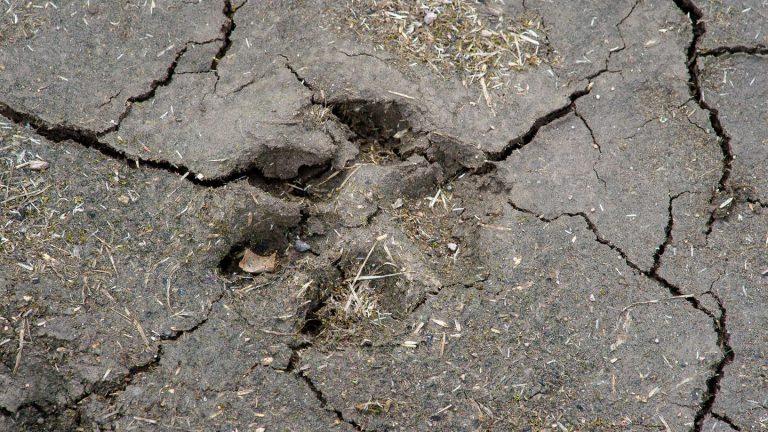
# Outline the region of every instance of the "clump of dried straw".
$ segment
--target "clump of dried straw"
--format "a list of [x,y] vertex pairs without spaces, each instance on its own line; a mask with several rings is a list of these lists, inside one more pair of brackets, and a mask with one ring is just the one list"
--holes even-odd
[[528,18],[509,19],[499,8],[468,0],[352,0],[349,4],[348,25],[362,35],[370,38],[382,48],[394,51],[411,61],[417,61],[430,65],[438,73],[459,73],[468,85],[482,81],[491,89],[505,85],[512,73],[528,66],[535,66],[543,62],[539,54],[544,40],[541,20]]

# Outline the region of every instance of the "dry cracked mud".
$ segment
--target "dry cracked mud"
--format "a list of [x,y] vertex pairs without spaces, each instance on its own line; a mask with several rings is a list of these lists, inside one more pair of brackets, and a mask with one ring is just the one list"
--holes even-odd
[[[165,0],[115,2],[6,0],[0,28],[0,431],[194,430],[199,431],[483,431],[487,430],[568,431],[758,431],[768,427],[768,86],[768,5],[762,0],[475,1]],[[245,274],[238,264],[246,251],[277,257],[274,272]]]

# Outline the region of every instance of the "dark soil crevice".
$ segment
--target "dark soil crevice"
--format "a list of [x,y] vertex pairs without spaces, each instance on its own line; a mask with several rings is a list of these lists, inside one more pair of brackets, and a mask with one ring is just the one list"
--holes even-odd
[[[687,66],[689,74],[689,87],[691,94],[696,101],[700,108],[708,112],[710,123],[717,136],[723,157],[722,164],[722,173],[712,199],[716,197],[717,192],[725,190],[731,173],[734,157],[731,145],[731,138],[723,126],[719,116],[719,111],[705,101],[699,77],[700,73],[698,61],[699,52],[698,45],[702,38],[706,33],[706,27],[701,10],[690,0],[673,0],[679,9],[688,16],[692,27],[692,38],[687,50]],[[707,236],[711,233],[713,224],[716,218],[713,210],[707,223],[705,232]]]
[[307,341],[303,341],[296,343],[290,347],[292,351],[287,367],[285,369],[286,372],[297,372],[301,358],[301,353],[303,350],[312,346],[312,343]]
[[[285,59],[285,66],[294,76],[299,83],[310,91],[314,92],[313,86],[307,82],[291,64],[289,58],[285,55],[281,54],[279,55]],[[315,103],[314,96],[312,102]]]
[[149,372],[159,365],[162,358],[163,345],[158,345],[156,353],[151,360],[143,364],[132,366],[129,368],[128,373],[123,380],[123,384],[119,388],[112,391],[107,396],[113,395],[117,392],[125,390],[126,387],[132,383],[136,375]]
[[296,376],[300,378],[307,386],[319,402],[324,409],[334,414],[339,422],[343,422],[348,424],[355,428],[358,431],[364,432],[365,430],[356,421],[345,419],[342,412],[331,405],[323,393],[307,375],[302,372],[297,372]]
[[323,316],[321,312],[327,305],[330,296],[326,296],[313,300],[309,305],[309,307],[305,314],[300,333],[313,338],[318,336],[324,330]]
[[717,420],[726,424],[732,429],[736,431],[740,431],[742,430],[729,416],[722,414],[717,413],[713,411],[712,413],[711,411],[711,417]]
[[762,45],[751,46],[739,45],[733,46],[722,46],[711,49],[703,49],[698,51],[698,56],[711,56],[715,57],[732,54],[762,55],[768,55],[768,46]]
[[133,104],[147,101],[154,97],[158,88],[168,86],[172,81],[177,67],[181,59],[188,49],[190,44],[194,44],[194,42],[187,42],[175,55],[173,60],[162,77],[151,82],[148,90],[138,95],[129,97],[126,101],[125,109],[118,117],[117,122],[112,126],[104,130],[95,133],[94,137],[101,137],[113,132],[118,131],[123,120],[130,114]]
[[[426,136],[427,132],[419,132],[411,131],[411,126],[407,118],[407,106],[395,101],[358,99],[352,99],[328,103],[324,100],[317,100],[316,89],[306,79],[290,62],[287,56],[280,54],[285,60],[285,66],[302,86],[312,92],[311,103],[328,111],[328,119],[337,122],[351,131],[354,135],[353,141],[362,150],[374,147],[394,152],[398,160],[404,160],[400,153],[400,134],[408,134],[412,136]],[[333,142],[338,141],[333,134],[325,132]],[[416,152],[423,155],[426,151]]]
[[[441,292],[456,288],[473,289],[483,291],[483,289],[478,287],[478,284],[482,284],[488,280],[490,276],[488,273],[484,273],[481,277],[478,277],[470,283],[454,283],[446,285],[442,285],[437,289],[426,292],[421,299],[417,302],[407,311],[408,315],[411,315],[424,306],[429,299],[439,296]],[[393,346],[400,346],[397,344]]]
[[[69,409],[76,410],[78,405],[87,398],[93,395],[100,395],[111,401],[121,392],[131,385],[136,377],[140,374],[148,373],[155,369],[160,363],[162,359],[164,343],[157,344],[157,349],[151,360],[141,364],[130,366],[127,373],[121,379],[119,383],[112,382],[108,385],[96,386],[78,397],[54,414],[58,414]],[[160,341],[175,341],[185,334],[190,334],[194,332],[207,322],[214,306],[223,299],[226,291],[222,291],[222,293],[213,301],[209,307],[205,317],[192,327],[186,330],[175,330],[169,335],[160,335]]]
[[[234,171],[222,177],[208,179],[183,165],[161,160],[150,160],[134,156],[113,147],[106,143],[102,142],[97,132],[66,124],[51,124],[34,114],[19,111],[0,101],[0,114],[17,124],[24,126],[29,125],[39,135],[55,143],[59,143],[70,140],[86,148],[97,150],[106,157],[125,162],[128,167],[137,169],[145,167],[165,171],[176,175],[198,186],[214,188],[222,187],[232,182],[247,178],[252,179],[251,183],[259,183],[268,187],[262,188],[267,192],[272,192],[284,185],[286,181],[265,177],[259,168],[252,166]],[[316,167],[302,167],[307,169]],[[323,167],[327,164],[323,164],[318,167]]]
[[[698,62],[698,44],[706,33],[706,27],[701,10],[690,0],[673,0],[678,8],[689,17],[692,28],[692,38],[687,50],[687,66],[689,74],[689,89],[700,108],[709,112],[709,119],[713,129],[717,135],[723,157],[722,168],[722,173],[712,197],[711,203],[717,198],[719,191],[725,190],[731,173],[734,156],[731,144],[731,138],[723,126],[717,109],[709,105],[704,99],[703,92],[699,78],[700,72]],[[718,297],[713,294],[718,303],[720,310],[720,317],[713,319],[721,351],[723,356],[715,368],[712,375],[707,379],[707,390],[703,396],[701,405],[695,416],[692,431],[701,432],[704,426],[704,421],[712,412],[712,408],[716,400],[725,368],[733,359],[735,355],[729,342],[730,338],[726,324],[727,311]],[[706,233],[707,239],[712,230],[716,217],[717,207],[711,213],[706,225]],[[655,270],[651,273],[659,280],[663,280]]]
[[374,143],[386,148],[397,150],[398,140],[395,136],[398,132],[412,129],[405,113],[406,108],[398,103],[393,101],[348,100],[344,102],[336,103],[329,105],[334,116],[356,134],[357,138],[361,145],[365,142],[373,144]]
[[[518,206],[511,202],[509,203],[515,210],[532,215],[545,222],[550,223],[562,217],[578,217],[582,218],[593,233],[597,242],[607,246],[618,253],[621,258],[625,261],[626,265],[638,273],[652,280],[669,291],[674,296],[681,296],[685,294],[681,289],[659,275],[655,266],[650,269],[643,269],[638,265],[629,259],[628,255],[620,248],[602,236],[597,227],[585,212],[568,213],[564,213],[554,218],[547,218],[532,211]],[[698,299],[694,297],[686,297],[685,299],[691,306],[705,314],[715,321],[714,324],[719,336],[720,334],[718,319],[713,312],[704,307]],[[671,229],[673,221],[668,222],[669,236],[662,245],[668,244],[671,239]]]
[[661,265],[661,260],[668,246],[673,239],[674,218],[673,211],[673,201],[685,194],[690,193],[689,191],[684,191],[670,197],[668,207],[668,222],[665,228],[665,238],[661,245],[657,249],[653,257],[653,264],[649,272],[656,275]]
[[184,330],[173,330],[169,333],[160,335],[160,340],[165,341],[175,341],[182,337],[182,336],[192,334],[207,322],[215,306],[222,301],[227,292],[226,289],[222,289],[221,293],[210,303],[204,317],[198,322],[188,329]]
[[[324,331],[326,327],[326,321],[335,317],[340,312],[333,307],[329,307],[329,302],[334,298],[330,288],[322,285],[314,294],[312,299],[307,306],[299,331],[299,333],[313,339],[318,338]],[[335,260],[330,263],[329,267],[333,268],[335,274],[332,279],[332,284],[337,284],[344,285],[344,280],[348,275],[342,264],[343,255],[339,255]]]
[[626,42],[623,33],[621,29],[622,24],[631,16],[636,9],[639,4],[641,0],[636,0],[630,9],[630,10],[615,26],[619,34],[622,43],[621,47],[612,48],[609,52],[608,57],[606,60],[606,69],[609,65],[611,59],[614,54],[622,51],[626,49]]
[[521,149],[533,141],[541,128],[546,126],[574,111],[576,101],[580,98],[590,93],[594,83],[591,80],[608,71],[606,68],[586,78],[590,81],[585,88],[574,92],[569,95],[569,103],[548,113],[534,121],[530,128],[522,135],[509,141],[507,145],[502,150],[495,152],[490,152],[486,154],[486,160],[490,162],[497,162],[505,160],[515,151]]
[[242,4],[236,8],[234,8],[230,0],[224,0],[223,8],[222,12],[226,19],[222,26],[221,30],[220,30],[223,36],[222,40],[222,44],[218,51],[214,57],[209,68],[212,71],[216,71],[220,62],[226,55],[232,44],[231,36],[236,27],[236,24],[234,20],[234,15],[237,9],[247,3],[247,0]]
[[[706,380],[707,390],[703,396],[701,404],[695,415],[694,420],[693,432],[702,432],[705,417],[710,414],[720,387],[719,383],[723,376],[725,367],[733,361],[735,354],[730,344],[730,334],[727,329],[727,311],[718,296],[713,293],[711,287],[708,292],[717,300],[719,311],[719,316],[708,309],[694,296],[684,298],[693,308],[707,315],[712,321],[713,328],[717,336],[717,342],[723,356],[713,368],[713,374]],[[667,246],[672,238],[672,228],[674,222],[672,218],[672,201],[687,192],[682,192],[670,198],[669,211],[670,217],[666,228],[667,236],[654,257],[654,266],[648,270],[643,269],[629,259],[625,252],[601,235],[596,226],[584,212],[571,213],[564,213],[553,218],[547,218],[532,211],[518,206],[512,202],[507,201],[511,207],[518,211],[532,215],[541,220],[548,223],[565,216],[572,217],[581,217],[595,236],[596,241],[607,246],[618,253],[628,266],[638,273],[643,275],[669,291],[671,295],[676,297],[686,295],[683,290],[658,274],[659,263],[656,258],[660,260]]]
[[[704,423],[708,414],[716,418],[712,410],[716,400],[720,387],[720,383],[725,373],[725,369],[735,358],[735,353],[730,343],[730,334],[727,329],[727,311],[720,297],[713,291],[713,287],[717,280],[714,280],[707,293],[714,298],[717,303],[720,314],[716,322],[718,337],[718,345],[724,355],[714,368],[713,373],[706,381],[707,389],[702,398],[702,402],[700,407],[694,418],[694,426],[692,430],[696,432],[703,431]],[[724,421],[736,430],[741,430],[729,419],[726,421],[718,418],[718,420]]]
[[602,149],[595,136],[593,130],[585,118],[574,108],[573,111],[575,116],[580,119],[580,120],[584,125],[589,132],[593,143],[599,153],[602,153]]
[[[19,405],[16,411],[11,411],[3,407],[0,407],[0,416],[6,417],[10,418],[12,422],[29,427],[30,424],[37,424],[31,417],[36,418],[34,420],[45,419],[57,413],[56,411],[52,412],[34,401],[26,402]],[[34,414],[26,412],[29,409],[34,410]],[[30,429],[24,428],[25,431]]]

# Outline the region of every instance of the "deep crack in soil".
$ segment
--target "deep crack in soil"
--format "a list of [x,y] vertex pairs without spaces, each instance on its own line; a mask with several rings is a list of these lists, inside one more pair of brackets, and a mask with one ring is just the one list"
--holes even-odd
[[[99,137],[119,129],[120,121],[129,114],[132,103],[150,100],[158,88],[170,84],[179,61],[189,47],[190,42],[178,51],[163,77],[153,81],[148,91],[130,98],[116,125],[102,132],[96,132],[64,124],[50,124],[34,114],[20,112],[0,101],[0,114],[19,124],[28,124],[42,136],[56,143],[71,140],[85,147],[94,149],[110,158],[123,161],[134,169],[142,166],[170,172],[203,187],[219,187],[245,176],[256,177],[260,176],[252,169],[231,173],[219,179],[203,179],[183,166],[164,161],[151,161],[131,156],[102,142]],[[723,47],[703,52],[697,50],[698,43],[706,31],[701,12],[690,0],[674,0],[678,7],[689,16],[693,27],[693,37],[687,51],[691,93],[701,108],[709,113],[710,122],[718,137],[723,157],[722,175],[718,183],[718,190],[726,190],[733,160],[730,138],[720,122],[718,111],[703,100],[697,60],[699,55],[719,55],[736,52],[767,54],[766,47]],[[355,133],[359,139],[387,142],[394,132],[410,128],[396,103],[383,104],[375,101],[356,100],[332,104],[329,108],[336,119]],[[693,431],[701,431],[705,420],[709,416],[724,422],[736,430],[741,430],[731,419],[712,411],[726,366],[733,361],[735,355],[730,345],[730,335],[727,330],[727,312],[721,300],[711,292],[718,304],[719,316],[706,308],[694,297],[683,298],[693,307],[711,318],[723,356],[707,381],[707,390],[695,415]],[[545,222],[551,222],[563,216],[582,218],[595,237],[595,241],[608,247],[619,254],[629,267],[665,288],[674,296],[684,296],[682,290],[662,277],[658,273],[662,258],[673,238],[673,201],[688,192],[682,192],[669,198],[668,209],[668,222],[665,228],[665,238],[655,252],[651,269],[643,269],[631,261],[622,249],[603,237],[594,223],[585,212],[568,213],[549,219],[509,202],[514,209],[532,215]],[[604,69],[588,77],[586,87],[570,94],[568,103],[536,119],[526,133],[509,141],[501,151],[486,154],[488,162],[502,161],[534,140],[541,128],[573,112],[580,118],[592,136],[593,143],[599,148],[591,128],[575,109],[576,101],[591,92],[592,80],[609,69]],[[164,343],[179,340],[183,335],[193,333],[207,322],[213,308],[226,294],[226,288],[211,304],[204,318],[188,330],[175,330],[170,334],[161,336],[156,353],[150,361],[130,367],[120,386],[102,391],[91,390],[63,409],[70,409],[92,394],[100,394],[111,399],[118,392],[124,390],[139,374],[151,371],[162,359]],[[326,396],[298,366],[302,350],[311,346],[311,342],[292,347],[292,354],[286,371],[295,374],[311,391],[324,408],[333,413],[338,421],[349,424],[359,431],[364,430],[360,424],[344,418],[342,412],[330,405]],[[237,10],[229,0],[225,0],[223,12],[229,20],[222,29],[223,38],[208,42],[221,41],[222,45],[209,69],[215,71],[231,45],[231,35],[235,28],[234,15]],[[320,299],[308,309],[300,333],[315,338],[322,330],[322,323],[317,314],[325,305],[325,300]],[[314,89],[288,61],[284,55],[285,65],[300,83],[314,94]],[[713,212],[707,224],[707,235],[711,232],[715,217]],[[14,414],[0,407],[0,414],[10,417]],[[474,173],[482,176],[488,170],[482,167]],[[412,309],[417,309],[426,301],[426,297]],[[315,100],[313,95],[312,104],[325,105]],[[637,2],[622,22],[633,12]],[[232,245],[233,251],[240,246]]]
[[[223,42],[220,48],[212,60],[209,69],[213,71],[216,71],[220,62],[226,55],[232,44],[231,36],[236,27],[236,24],[234,20],[234,15],[236,10],[232,5],[231,0],[224,0],[224,3],[222,12],[225,16],[227,18],[221,29],[221,33],[223,34]],[[247,0],[243,4],[247,3]],[[242,6],[241,4],[238,8]]]
[[164,345],[169,342],[179,340],[182,336],[191,334],[203,326],[208,320],[214,308],[226,295],[226,289],[223,289],[217,298],[211,302],[205,316],[198,323],[186,330],[173,330],[172,334],[159,335],[160,342],[157,345],[155,353],[149,361],[136,365],[129,366],[127,373],[116,382],[112,381],[108,382],[102,382],[80,395],[69,403],[50,412],[41,411],[47,416],[57,416],[68,410],[74,410],[77,414],[77,421],[79,422],[80,412],[76,409],[80,403],[92,395],[100,395],[112,403],[119,392],[125,391],[128,386],[132,384],[138,375],[151,372],[159,365],[163,357]]
[[[585,88],[575,91],[568,96],[569,103],[546,114],[536,119],[531,126],[524,134],[509,141],[507,145],[501,150],[497,152],[490,152],[485,155],[488,162],[497,162],[505,160],[515,151],[521,149],[532,142],[542,128],[567,115],[572,112],[576,113],[577,117],[580,117],[592,134],[592,130],[576,111],[576,102],[581,98],[589,94],[594,84],[593,80],[601,76],[602,74],[616,72],[610,70],[606,67],[586,77],[587,84]],[[489,167],[485,166],[476,171],[479,175],[488,172]],[[593,140],[599,149],[599,144],[595,141],[593,136]]]
[[[698,46],[702,38],[706,33],[706,26],[701,10],[690,0],[673,0],[680,10],[689,17],[692,28],[692,38],[687,50],[687,65],[689,76],[689,87],[691,94],[701,109],[709,112],[709,121],[718,138],[723,157],[722,168],[722,173],[716,189],[713,193],[713,202],[719,191],[727,190],[727,184],[731,174],[734,157],[731,142],[731,137],[725,129],[719,117],[719,111],[707,103],[704,98],[699,78],[700,72],[697,58],[702,55],[699,51]],[[713,210],[707,223],[706,235],[710,235],[716,216]]]
[[717,412],[712,411],[711,414],[712,418],[727,424],[730,428],[736,431],[740,431],[743,429],[734,423],[732,419],[726,415],[722,415],[717,413]]
[[721,46],[713,49],[701,50],[698,53],[699,56],[711,56],[716,57],[729,54],[737,54],[760,55],[768,55],[768,46],[759,45],[755,46],[735,45],[733,46]]
[[672,201],[686,192],[670,197],[669,206],[669,220],[665,230],[666,238],[655,254],[654,259],[655,265],[650,269],[646,271],[630,260],[623,250],[608,240],[602,237],[596,226],[584,212],[570,213],[565,213],[553,218],[544,217],[508,201],[511,207],[520,212],[532,215],[541,220],[548,223],[556,220],[561,217],[581,217],[593,233],[597,242],[607,246],[618,253],[629,267],[668,290],[673,297],[682,298],[695,309],[707,315],[712,321],[713,328],[717,336],[717,343],[723,356],[714,369],[713,373],[707,380],[707,390],[702,397],[702,402],[694,417],[694,426],[691,431],[701,432],[706,417],[711,413],[719,388],[719,384],[724,374],[725,367],[734,360],[735,355],[730,343],[730,335],[727,330],[726,321],[727,317],[726,310],[719,298],[713,292],[708,292],[717,300],[719,311],[719,316],[705,307],[695,296],[686,295],[681,289],[658,274],[658,269],[663,252],[671,241],[673,224],[672,209]]
[[313,345],[310,343],[303,343],[292,347],[292,352],[288,366],[285,371],[292,374],[305,384],[320,404],[323,409],[334,414],[338,422],[346,423],[353,427],[358,431],[365,432],[364,428],[353,420],[345,419],[341,411],[332,406],[324,394],[304,372],[297,368],[300,361],[300,354],[302,350]]
[[[689,89],[700,108],[709,112],[710,123],[718,138],[723,156],[722,174],[719,180],[717,190],[713,191],[713,201],[717,195],[718,191],[726,190],[729,177],[731,173],[734,156],[731,144],[731,138],[721,123],[718,110],[707,103],[704,99],[699,78],[700,72],[698,62],[699,51],[698,46],[702,38],[706,33],[706,26],[701,10],[690,0],[673,0],[677,7],[689,18],[692,28],[692,37],[687,52],[687,64],[689,75]],[[718,338],[718,344],[723,355],[707,382],[707,390],[703,396],[701,405],[694,417],[693,431],[698,432],[702,431],[706,417],[710,415],[720,388],[720,382],[725,373],[725,368],[735,359],[735,354],[730,344],[730,336],[726,323],[727,311],[718,297],[713,295],[717,301],[720,312],[720,319],[713,318]],[[706,233],[707,238],[712,231],[716,216],[716,208],[711,213],[706,225]],[[664,280],[654,270],[652,274],[659,280]],[[663,281],[671,286],[668,281]]]

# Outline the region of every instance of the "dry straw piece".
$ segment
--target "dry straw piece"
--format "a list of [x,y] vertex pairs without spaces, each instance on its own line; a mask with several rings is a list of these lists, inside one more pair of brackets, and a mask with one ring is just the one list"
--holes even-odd
[[245,249],[243,258],[241,260],[238,265],[243,271],[254,274],[265,273],[263,272],[273,273],[276,268],[276,252],[268,256],[261,256],[253,252],[249,249]]
[[428,64],[438,73],[448,72],[463,75],[466,84],[481,83],[492,89],[504,86],[514,72],[531,65],[535,66],[543,62],[539,54],[544,41],[541,19],[520,18],[515,20],[505,16],[501,10],[475,1],[459,0],[350,0],[348,24],[351,29],[371,38],[382,47],[395,51],[409,60],[415,60]]

